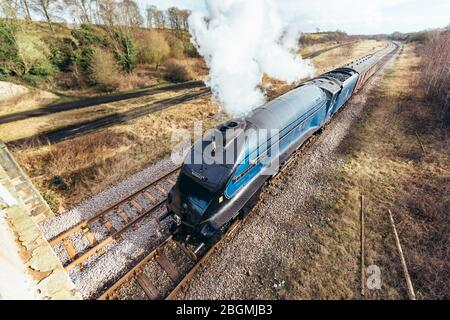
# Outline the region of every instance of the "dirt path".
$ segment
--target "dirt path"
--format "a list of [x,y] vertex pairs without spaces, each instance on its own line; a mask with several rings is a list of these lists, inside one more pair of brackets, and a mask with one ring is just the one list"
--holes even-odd
[[0,124],[18,121],[34,117],[44,116],[49,114],[90,107],[98,105],[143,97],[170,91],[174,91],[174,92],[187,89],[193,89],[205,87],[203,81],[193,81],[179,84],[171,85],[143,90],[136,92],[123,93],[105,96],[94,97],[76,101],[54,104],[36,109],[0,116]]
[[[325,175],[333,175],[337,168],[346,162],[338,150],[341,144],[358,121],[364,109],[368,93],[374,89],[385,69],[390,67],[397,55],[375,76],[371,79],[357,96],[353,97],[347,106],[335,118],[311,146],[307,148],[289,172],[282,177],[284,181],[277,186],[269,187],[266,196],[256,209],[256,213],[237,235],[226,241],[223,249],[212,257],[205,268],[196,274],[185,297],[187,299],[282,299],[289,298],[291,292],[297,292],[302,290],[297,277],[302,267],[302,260],[313,257],[311,250],[313,243],[312,234],[315,229],[329,222],[329,217],[323,216],[311,201],[315,197],[323,197],[326,204],[327,190]],[[318,275],[318,277],[332,277],[332,275]]]

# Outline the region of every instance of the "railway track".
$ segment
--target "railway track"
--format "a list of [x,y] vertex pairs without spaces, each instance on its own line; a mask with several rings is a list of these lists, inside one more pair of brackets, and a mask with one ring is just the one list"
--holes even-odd
[[128,92],[101,96],[91,97],[73,101],[53,104],[39,108],[0,116],[0,124],[4,124],[12,122],[19,121],[35,117],[38,117],[61,112],[86,108],[108,103],[110,103],[143,97],[151,96],[159,93],[172,91],[173,92],[189,89],[204,88],[205,86],[203,81],[191,81],[183,83],[156,87],[152,87],[134,92]]
[[9,147],[31,146],[36,147],[49,144],[53,144],[78,137],[119,124],[125,123],[165,109],[174,106],[201,98],[210,94],[209,89],[200,89],[199,91],[191,92],[171,98],[161,100],[125,111],[111,114],[98,118],[44,132],[31,136],[14,140],[7,143]]
[[[176,241],[170,236],[139,263],[99,297],[98,300],[112,300],[120,298],[122,286],[132,283],[140,288],[144,293],[146,298],[150,300],[159,300],[161,299],[172,300],[176,299],[179,294],[188,288],[189,281],[195,274],[199,268],[203,267],[208,258],[220,248],[225,240],[235,233],[245,220],[236,220],[226,233],[224,237],[202,255],[198,257],[190,248],[183,244]],[[156,265],[163,274],[157,272],[153,273],[146,271],[150,264]],[[162,282],[154,276],[161,278],[165,278],[168,280]],[[174,257],[170,260],[168,252]]]
[[[60,246],[65,251],[67,258],[63,263],[65,269],[70,270],[77,266],[83,267],[83,263],[88,259],[95,255],[100,256],[104,253],[104,248],[111,243],[119,240],[124,233],[136,227],[140,221],[147,218],[160,219],[158,212],[164,213],[165,209],[164,205],[167,197],[168,192],[175,183],[180,167],[169,172],[137,191],[122,200],[99,212],[58,235],[49,241],[53,248]],[[79,248],[73,243],[81,241],[85,244],[82,248]],[[103,229],[102,237],[96,236],[96,230]]]

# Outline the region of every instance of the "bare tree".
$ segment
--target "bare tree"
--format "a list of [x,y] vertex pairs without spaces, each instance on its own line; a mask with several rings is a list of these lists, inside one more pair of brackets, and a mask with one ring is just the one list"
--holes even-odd
[[185,30],[189,30],[189,23],[188,25],[189,16],[191,15],[191,11],[189,10],[183,10],[180,12],[181,16],[181,20],[182,28]]
[[54,31],[53,22],[63,10],[62,3],[58,0],[32,0],[31,5],[34,11],[42,15],[46,20],[50,27],[52,31]]
[[25,18],[28,22],[32,20],[30,10],[29,0],[0,0],[0,12],[2,12],[4,17],[7,19],[16,19],[20,17],[21,17]]
[[24,13],[26,20],[31,21],[32,21],[30,10],[30,7],[29,0],[22,0],[20,1],[22,9],[24,12]]
[[116,1],[114,0],[98,0],[96,1],[97,21],[98,23],[102,23],[106,25],[113,26],[117,24],[119,19],[118,7]]
[[167,21],[165,13],[157,8],[156,6],[150,6],[146,8],[147,14],[147,26],[148,28],[161,29],[165,28],[166,26]]
[[170,28],[176,30],[182,29],[181,28],[181,22],[179,13],[180,11],[181,10],[176,7],[172,7],[168,9],[167,10],[167,15],[169,23]]
[[169,21],[169,25],[171,29],[177,30],[181,30],[182,29],[187,30],[188,28],[188,18],[190,14],[190,11],[186,10],[182,10],[176,7],[172,7],[168,9],[167,10],[167,16]]
[[80,23],[92,23],[93,21],[93,10],[94,0],[63,0],[64,3],[72,13],[73,15],[77,17]]
[[156,28],[156,18],[158,10],[158,9],[156,6],[152,5],[153,6],[148,6],[146,9],[146,16],[147,22],[146,20],[147,26],[147,28],[153,29],[151,28]]
[[133,27],[139,27],[143,25],[144,24],[144,20],[141,14],[140,9],[138,5],[135,1],[131,0],[124,0],[118,4],[118,8],[119,8],[121,24],[126,26]]
[[0,11],[5,19],[12,20],[14,20],[18,18],[19,4],[20,3],[16,0],[0,0]]
[[167,18],[164,12],[162,11],[158,11],[156,23],[157,29],[162,29],[166,28],[167,20]]

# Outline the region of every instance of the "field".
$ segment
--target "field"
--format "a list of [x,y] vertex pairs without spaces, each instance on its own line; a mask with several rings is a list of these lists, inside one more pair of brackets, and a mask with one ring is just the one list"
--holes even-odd
[[[52,145],[48,145],[37,148],[25,145],[11,150],[55,212],[61,212],[80,202],[81,200],[142,169],[170,153],[171,147],[171,133],[177,128],[192,129],[194,122],[202,119],[204,131],[227,119],[226,115],[208,98],[197,99],[120,125]],[[97,118],[101,116],[123,112],[158,100],[180,95],[185,91],[175,93],[167,92],[152,96],[101,105],[75,110],[57,113],[1,125],[0,138],[6,141],[10,141],[34,135],[44,131]],[[382,47],[384,43],[365,40],[344,48],[336,48],[313,58],[312,61],[319,73],[345,63],[364,54]],[[269,97],[274,97],[286,91],[291,87],[279,82],[272,81],[273,86],[269,92]],[[55,187],[51,185],[54,178],[61,178],[64,182],[64,187]]]
[[[450,290],[447,275],[449,268],[449,249],[448,229],[450,162],[448,151],[450,147],[448,127],[444,126],[439,105],[424,99],[423,91],[417,83],[418,64],[420,60],[413,45],[407,45],[394,67],[387,71],[381,83],[368,99],[366,113],[340,147],[340,152],[346,160],[344,165],[325,178],[326,191],[324,195],[311,200],[311,206],[322,215],[328,217],[328,223],[314,230],[313,235],[315,241],[310,259],[302,260],[298,279],[292,280],[301,286],[288,298],[301,299],[360,299],[359,262],[359,195],[364,194],[366,203],[366,266],[375,265],[381,269],[382,286],[380,290],[366,290],[366,299],[408,299],[403,272],[388,216],[388,210],[392,210],[416,293],[417,299],[448,299]],[[423,151],[420,142],[425,146]]]

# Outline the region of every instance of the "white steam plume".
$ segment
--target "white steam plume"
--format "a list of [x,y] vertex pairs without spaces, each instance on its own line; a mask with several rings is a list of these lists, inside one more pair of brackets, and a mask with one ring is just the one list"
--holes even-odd
[[207,13],[195,12],[190,17],[190,31],[193,37],[193,41],[211,70],[206,82],[211,88],[214,96],[229,114],[236,116],[244,115],[265,102],[265,97],[260,88],[264,74],[276,79],[291,83],[313,74],[313,69],[310,64],[294,53],[298,50],[299,30],[293,25],[288,25],[284,23],[275,0],[206,0]]

